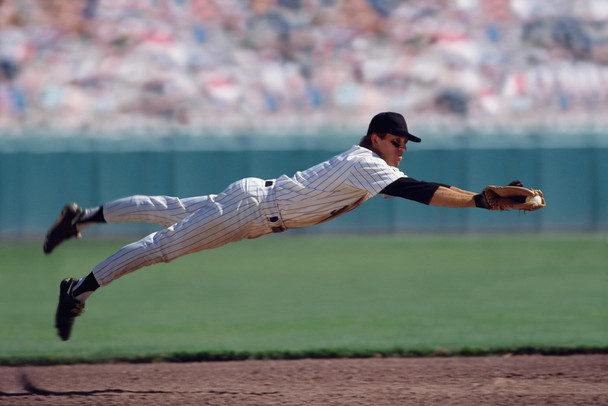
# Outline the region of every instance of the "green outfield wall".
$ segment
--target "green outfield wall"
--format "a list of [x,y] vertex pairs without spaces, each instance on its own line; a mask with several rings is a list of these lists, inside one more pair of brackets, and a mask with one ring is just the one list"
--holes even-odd
[[[36,137],[0,140],[0,230],[3,238],[40,236],[53,222],[65,202],[75,201],[84,206],[98,205],[112,199],[134,194],[188,196],[217,193],[230,183],[243,177],[273,178],[305,169],[357,143],[358,139],[344,137],[326,138],[289,136],[281,138],[255,139],[251,137],[206,138],[175,137],[167,139],[144,140],[140,138],[115,140]],[[504,137],[472,135],[442,139],[435,136],[418,145],[410,145],[400,169],[415,179],[442,182],[478,192],[487,184],[504,184],[520,178],[526,186],[543,189],[548,205],[545,209],[533,213],[503,212],[499,213],[476,209],[436,208],[397,198],[387,199],[377,196],[356,210],[330,222],[306,229],[289,231],[295,233],[478,232],[539,232],[572,231],[594,232],[608,230],[608,148],[603,135],[549,137],[545,136]],[[158,227],[148,225],[103,226],[89,231],[92,235],[116,235],[149,232]]]

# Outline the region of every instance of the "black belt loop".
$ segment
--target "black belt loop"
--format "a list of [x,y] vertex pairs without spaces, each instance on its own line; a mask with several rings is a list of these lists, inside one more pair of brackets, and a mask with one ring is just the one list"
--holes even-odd
[[[279,225],[274,227],[271,227],[271,229],[273,233],[277,233],[282,232],[286,230],[286,227],[279,223]],[[279,217],[275,216],[271,216],[273,217],[269,217],[268,220],[273,223],[277,223],[279,221]]]
[[[277,233],[285,231],[287,229],[282,223],[281,225],[280,218],[277,216],[273,216],[268,218],[268,220],[272,223],[277,223],[277,225],[272,227],[271,228],[271,229],[273,233]],[[266,180],[265,183],[265,187],[272,187],[274,184],[274,180]]]

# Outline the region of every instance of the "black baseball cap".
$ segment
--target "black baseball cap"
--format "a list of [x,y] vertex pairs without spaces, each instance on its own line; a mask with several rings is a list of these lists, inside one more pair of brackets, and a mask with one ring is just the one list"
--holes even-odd
[[394,135],[407,137],[409,141],[418,143],[422,140],[413,134],[409,133],[405,119],[401,114],[393,112],[382,112],[373,117],[369,125],[367,134],[378,133],[389,133]]

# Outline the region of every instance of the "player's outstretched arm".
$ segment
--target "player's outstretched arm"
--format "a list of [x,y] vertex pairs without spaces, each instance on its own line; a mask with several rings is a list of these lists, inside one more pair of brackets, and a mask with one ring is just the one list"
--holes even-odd
[[541,190],[525,189],[519,181],[512,182],[507,186],[487,186],[481,193],[477,193],[457,188],[449,185],[431,182],[420,181],[407,177],[398,179],[383,189],[380,193],[389,196],[396,196],[426,204],[437,206],[458,208],[465,207],[477,207],[490,210],[509,210],[513,209],[530,211],[545,207],[545,203]]
[[492,210],[518,210],[531,211],[540,209],[546,205],[542,192],[541,190],[528,189],[521,186],[487,186],[482,193],[476,193],[452,187],[439,186],[428,203],[432,205],[447,207],[477,207]]
[[458,208],[463,207],[477,207],[475,197],[477,193],[472,192],[453,187],[439,186],[433,195],[429,203],[431,205],[445,207],[454,207]]
[[426,204],[449,207],[475,207],[474,193],[445,184],[421,181],[408,177],[404,177],[395,181],[383,189],[380,193],[390,196],[396,196]]

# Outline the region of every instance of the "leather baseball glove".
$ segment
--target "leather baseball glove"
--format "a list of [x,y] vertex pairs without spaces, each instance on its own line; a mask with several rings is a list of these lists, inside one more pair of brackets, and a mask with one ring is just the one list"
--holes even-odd
[[546,206],[542,191],[541,190],[529,189],[522,186],[489,186],[485,187],[481,194],[482,198],[487,205],[486,209],[493,210],[515,210],[534,211]]

